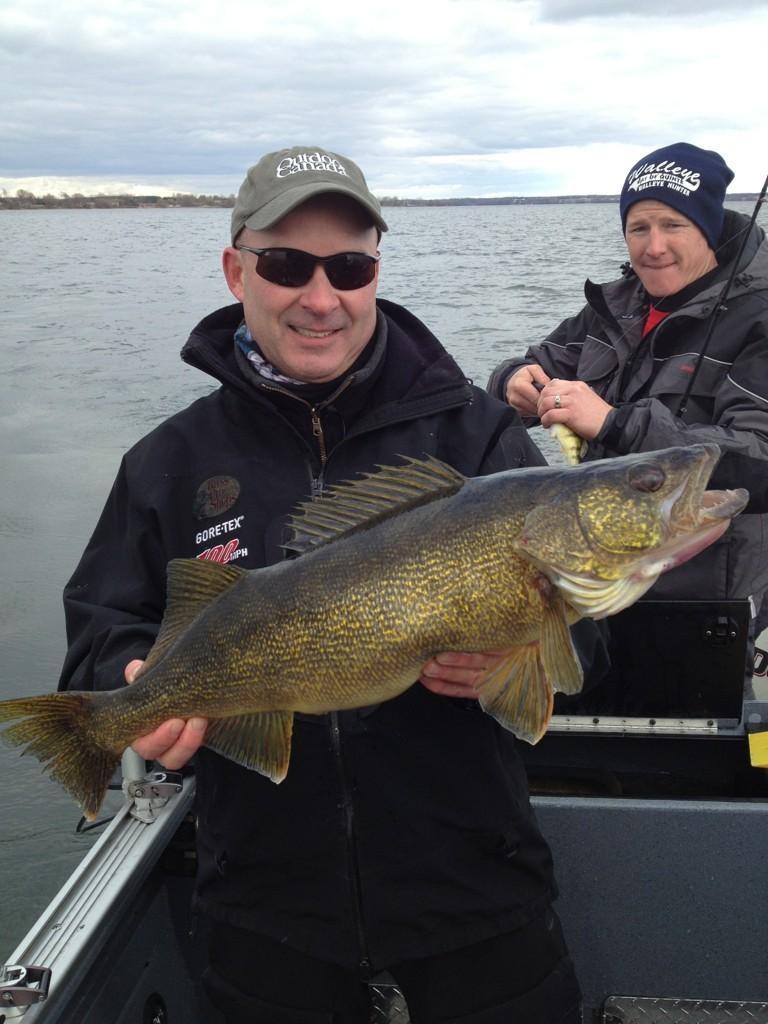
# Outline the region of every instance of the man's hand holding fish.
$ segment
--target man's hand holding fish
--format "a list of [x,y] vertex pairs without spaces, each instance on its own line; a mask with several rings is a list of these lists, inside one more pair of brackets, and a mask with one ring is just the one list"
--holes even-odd
[[[207,719],[196,716],[186,720],[179,718],[168,719],[150,733],[136,738],[131,745],[136,752],[147,760],[156,760],[169,770],[177,770],[189,762],[204,741],[208,723]],[[125,667],[125,682],[131,685],[144,662],[136,658]]]
[[[586,382],[550,379],[539,394],[536,414],[545,428],[550,428],[560,424],[568,428],[581,438],[591,440],[597,436],[602,428],[609,413],[613,410],[613,406],[606,402]],[[525,367],[526,372],[532,367]]]
[[[423,667],[420,681],[427,689],[436,694],[455,698],[476,699],[478,695],[477,684],[487,672],[496,666],[504,658],[504,652],[471,653],[445,652],[434,657]],[[187,720],[176,718],[165,721],[155,730],[134,740],[131,746],[141,756],[148,760],[157,761],[169,770],[177,770],[189,762],[205,740],[205,734],[209,723],[206,718],[194,717]],[[125,677],[128,684],[132,683],[143,661],[135,659],[126,666]]]

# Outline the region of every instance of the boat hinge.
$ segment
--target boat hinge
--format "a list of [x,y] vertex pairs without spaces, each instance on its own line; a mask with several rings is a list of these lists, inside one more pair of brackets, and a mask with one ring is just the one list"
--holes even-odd
[[123,787],[128,797],[134,801],[130,812],[133,817],[146,823],[152,823],[155,819],[155,810],[165,805],[171,797],[182,791],[182,773],[166,771],[155,771],[142,778],[126,780]]
[[41,1002],[47,997],[51,975],[51,969],[42,967],[17,964],[13,965],[0,965],[0,1021],[8,1020],[19,1017],[25,1012],[28,1006]]

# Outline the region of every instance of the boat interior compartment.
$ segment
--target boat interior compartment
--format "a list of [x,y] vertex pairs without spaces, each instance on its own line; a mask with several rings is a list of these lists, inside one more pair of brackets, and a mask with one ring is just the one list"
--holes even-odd
[[768,797],[767,772],[752,766],[746,732],[768,728],[768,700],[753,698],[751,671],[753,643],[749,635],[750,607],[747,601],[701,601],[642,601],[609,619],[611,668],[606,676],[586,692],[570,697],[558,693],[549,731],[536,747],[522,746],[533,793],[647,797]]
[[607,620],[611,666],[607,676],[589,691],[570,697],[559,694],[555,706],[556,715],[570,713],[663,719],[713,719],[723,724],[735,724],[741,718],[748,649],[750,606],[747,600],[640,601]]

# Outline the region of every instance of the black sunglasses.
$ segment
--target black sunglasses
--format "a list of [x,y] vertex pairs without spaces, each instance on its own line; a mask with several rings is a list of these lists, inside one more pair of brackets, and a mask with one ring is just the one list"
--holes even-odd
[[261,277],[269,282],[285,287],[297,288],[306,285],[312,277],[317,263],[322,264],[331,286],[338,290],[356,290],[369,284],[374,280],[376,264],[381,257],[355,252],[344,252],[324,257],[319,257],[298,249],[277,247],[255,248],[240,244],[234,247],[257,255],[256,271]]

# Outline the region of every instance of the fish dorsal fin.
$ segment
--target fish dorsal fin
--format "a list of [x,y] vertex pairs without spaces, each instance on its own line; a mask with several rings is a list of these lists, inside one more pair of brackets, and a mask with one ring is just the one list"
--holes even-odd
[[174,559],[169,562],[167,568],[167,595],[166,608],[157,638],[138,675],[155,666],[201,611],[238,581],[246,573],[243,569],[206,560],[192,559]]
[[257,771],[276,783],[283,781],[287,774],[290,757],[293,720],[293,712],[273,711],[216,720],[210,723],[206,733],[205,746],[246,768]]
[[302,503],[288,521],[294,535],[283,547],[300,554],[353,531],[368,528],[376,523],[407,510],[456,493],[465,483],[467,478],[452,467],[431,456],[424,459],[407,458],[406,465],[394,467],[379,467],[376,472],[366,474],[359,480],[338,484],[320,497]]

